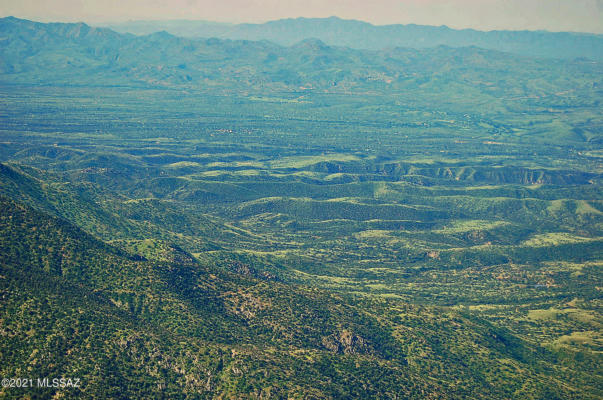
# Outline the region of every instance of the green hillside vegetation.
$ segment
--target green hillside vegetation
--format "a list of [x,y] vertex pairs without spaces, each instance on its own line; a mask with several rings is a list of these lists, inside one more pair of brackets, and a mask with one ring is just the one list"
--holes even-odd
[[[553,385],[569,393],[578,390],[537,372],[527,377],[522,371],[552,359],[552,353],[536,349],[505,331],[458,311],[416,306],[393,300],[356,300],[330,295],[323,291],[240,277],[200,264],[189,258],[189,262],[144,261],[98,241],[70,224],[2,198],[2,239],[3,343],[3,375],[26,373],[41,376],[70,373],[81,377],[84,386],[69,395],[146,397],[156,395],[184,397],[196,394],[206,396],[270,393],[274,395],[362,396],[429,395],[445,397],[507,395],[538,396]],[[462,359],[466,364],[452,373],[449,368]],[[466,356],[474,352],[486,355],[467,362]],[[496,384],[502,371],[507,385]],[[9,396],[19,391],[3,390]],[[586,375],[574,382],[588,381]],[[474,379],[484,373],[481,383]]]
[[288,47],[262,42],[181,39],[165,33],[137,37],[81,24],[42,24],[8,18],[0,20],[0,301],[0,376],[5,377],[80,377],[81,389],[1,388],[2,398],[339,398],[601,399],[603,212],[601,149],[601,63],[587,60],[540,59],[475,48],[353,50],[310,40]]

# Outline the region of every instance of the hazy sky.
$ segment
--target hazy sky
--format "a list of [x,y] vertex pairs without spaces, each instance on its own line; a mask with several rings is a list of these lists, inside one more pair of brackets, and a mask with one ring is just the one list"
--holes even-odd
[[338,16],[342,18],[363,20],[376,24],[410,23],[434,25],[446,25],[456,28],[470,27],[483,30],[502,29],[544,29],[554,31],[577,31],[603,33],[603,0],[385,0],[0,0],[0,16],[8,15],[41,21],[82,21],[90,23],[144,19],[197,19],[230,22],[262,22],[281,18]]

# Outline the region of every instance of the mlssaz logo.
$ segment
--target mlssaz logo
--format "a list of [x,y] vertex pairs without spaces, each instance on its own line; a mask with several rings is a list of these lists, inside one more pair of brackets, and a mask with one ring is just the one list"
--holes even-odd
[[37,387],[60,388],[80,388],[80,378],[52,378],[54,379],[46,378],[38,378],[37,381]]

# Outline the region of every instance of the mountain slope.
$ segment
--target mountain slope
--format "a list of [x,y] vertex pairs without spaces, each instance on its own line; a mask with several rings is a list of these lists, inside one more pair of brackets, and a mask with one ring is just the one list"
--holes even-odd
[[[452,312],[387,301],[344,300],[315,290],[239,277],[197,264],[171,264],[143,261],[104,244],[64,221],[52,218],[3,197],[0,201],[0,282],[2,294],[2,349],[2,376],[13,376],[26,369],[31,376],[80,378],[83,386],[68,393],[89,398],[121,387],[128,396],[150,396],[162,392],[178,399],[195,393],[205,396],[255,396],[267,391],[278,397],[313,393],[320,397],[369,396],[379,398],[401,395],[416,398],[426,395],[448,398],[465,397],[496,398],[522,394],[537,397],[557,382],[539,374],[537,365],[550,357],[507,333],[477,319]],[[510,364],[525,372],[507,374],[502,385],[500,371]],[[8,398],[23,393],[16,389],[3,389]],[[42,392],[50,394],[57,389],[46,389]]]

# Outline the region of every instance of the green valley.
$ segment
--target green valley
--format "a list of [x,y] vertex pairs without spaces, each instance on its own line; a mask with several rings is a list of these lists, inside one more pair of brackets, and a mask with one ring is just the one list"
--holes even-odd
[[162,32],[138,37],[80,24],[42,24],[8,18],[0,20],[0,370],[2,377],[80,377],[83,385],[75,389],[0,388],[1,398],[283,398],[371,398],[596,399],[601,397],[603,226],[601,80],[602,64],[588,59],[543,59],[469,47],[419,49],[355,50],[307,40],[289,47],[263,42],[178,38]]

